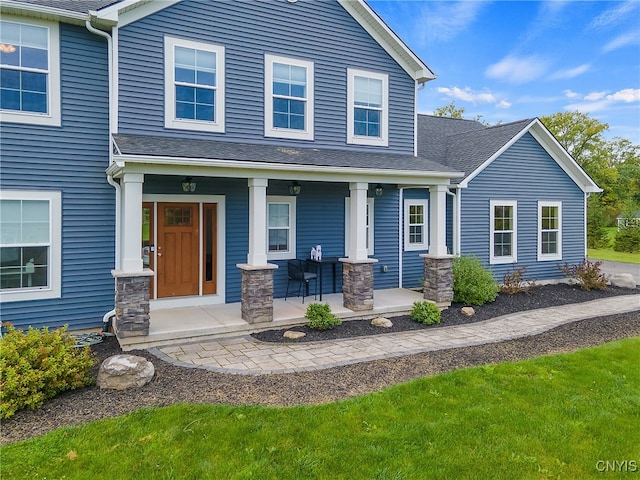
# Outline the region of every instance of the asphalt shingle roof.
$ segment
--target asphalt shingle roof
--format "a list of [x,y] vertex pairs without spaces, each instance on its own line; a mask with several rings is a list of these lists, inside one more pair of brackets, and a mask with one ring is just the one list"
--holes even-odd
[[377,169],[453,173],[458,171],[425,158],[399,154],[358,152],[335,149],[324,149],[304,147],[285,147],[274,145],[264,145],[207,140],[182,139],[167,137],[139,135],[117,135],[113,137],[121,155],[131,155],[203,159],[216,159],[253,162],[335,167]]
[[122,0],[17,0],[21,3],[56,8],[62,10],[66,10],[70,12],[81,13],[87,13],[94,10],[99,10],[113,4],[117,3]]

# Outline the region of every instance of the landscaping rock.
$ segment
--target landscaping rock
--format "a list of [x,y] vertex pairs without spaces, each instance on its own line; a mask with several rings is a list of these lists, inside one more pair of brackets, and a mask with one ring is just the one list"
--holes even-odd
[[475,313],[475,311],[473,307],[466,306],[461,308],[461,313],[466,316],[473,316]]
[[614,274],[609,277],[610,286],[624,288],[629,288],[633,289],[636,288],[636,283],[634,278],[632,274],[624,273]]
[[284,332],[283,336],[284,338],[294,340],[302,338],[306,336],[307,335],[303,332],[302,332],[290,330]]
[[155,371],[154,365],[144,357],[125,354],[110,356],[103,361],[100,367],[97,378],[97,386],[100,388],[122,390],[134,387],[141,387],[151,381],[154,375]]
[[375,327],[388,328],[389,328],[393,327],[393,323],[388,319],[383,317],[376,317],[378,318],[374,318],[371,322],[371,325]]

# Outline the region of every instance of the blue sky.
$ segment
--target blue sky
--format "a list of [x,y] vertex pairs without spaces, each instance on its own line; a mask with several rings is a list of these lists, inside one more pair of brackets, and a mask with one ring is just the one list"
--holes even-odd
[[640,145],[640,0],[620,1],[484,1],[368,0],[369,4],[382,18],[436,74],[438,78],[427,83],[419,95],[418,111],[426,114],[455,100],[456,107],[465,109],[465,118],[473,118],[481,114],[481,119],[491,124],[547,115],[558,112],[579,110],[610,126],[607,137],[621,136]]

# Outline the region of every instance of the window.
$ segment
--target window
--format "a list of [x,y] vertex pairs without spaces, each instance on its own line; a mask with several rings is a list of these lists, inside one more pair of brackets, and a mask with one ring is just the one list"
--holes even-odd
[[[367,253],[369,256],[374,255],[374,198],[367,198],[366,223],[366,237]],[[347,197],[345,200],[345,256],[348,256],[350,237],[350,202],[351,198]]]
[[265,55],[265,136],[310,140],[314,140],[314,67],[312,62],[291,59],[269,55]]
[[359,70],[348,69],[348,87],[347,100],[348,104],[347,121],[347,143],[355,144],[388,146],[388,76]]
[[0,296],[3,301],[14,301],[60,297],[61,267],[61,192],[13,192],[5,191],[0,193]]
[[490,201],[490,220],[491,224],[490,241],[490,263],[494,264],[507,263],[513,263],[517,262],[517,203],[514,201]]
[[268,256],[268,260],[277,260],[292,259],[296,258],[295,234],[296,230],[296,220],[295,198],[284,196],[272,196],[267,198],[267,234]]
[[418,250],[428,250],[428,229],[427,225],[428,217],[428,200],[419,200],[405,199],[404,205],[405,241],[405,251]]
[[562,258],[561,227],[562,223],[561,216],[561,202],[546,202],[540,201],[538,204],[538,261],[551,260],[559,260]]
[[224,47],[169,37],[165,37],[165,128],[171,128],[217,132],[225,132],[224,112],[225,96]]
[[58,24],[38,20],[14,21],[4,14],[0,26],[0,107],[3,121],[10,122],[57,126],[61,126],[60,111],[59,37]]

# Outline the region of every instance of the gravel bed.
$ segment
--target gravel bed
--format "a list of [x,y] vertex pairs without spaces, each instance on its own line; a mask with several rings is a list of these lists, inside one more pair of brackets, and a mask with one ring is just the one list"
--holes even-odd
[[[164,362],[146,351],[129,352],[147,358],[154,363],[156,374],[152,382],[141,388],[123,391],[101,390],[93,386],[64,393],[46,402],[42,409],[20,411],[13,417],[2,422],[0,442],[4,444],[38,436],[60,427],[87,423],[96,420],[120,415],[144,407],[168,406],[175,403],[272,405],[285,406],[326,403],[367,393],[413,379],[471,366],[525,359],[543,355],[572,351],[627,337],[640,336],[640,313],[635,312],[589,319],[561,326],[542,334],[509,341],[398,357],[310,372],[253,376],[234,375],[180,367]],[[584,292],[575,287],[556,285],[536,288],[532,294],[500,295],[496,302],[477,308],[475,317],[465,317],[457,313],[459,306],[451,307],[443,317],[449,325],[478,321],[517,311],[586,301],[607,296],[638,293],[638,290],[613,289],[603,292],[596,291]],[[107,338],[105,342],[92,347],[100,361],[121,351],[115,338]],[[355,327],[347,336],[364,329]]]

